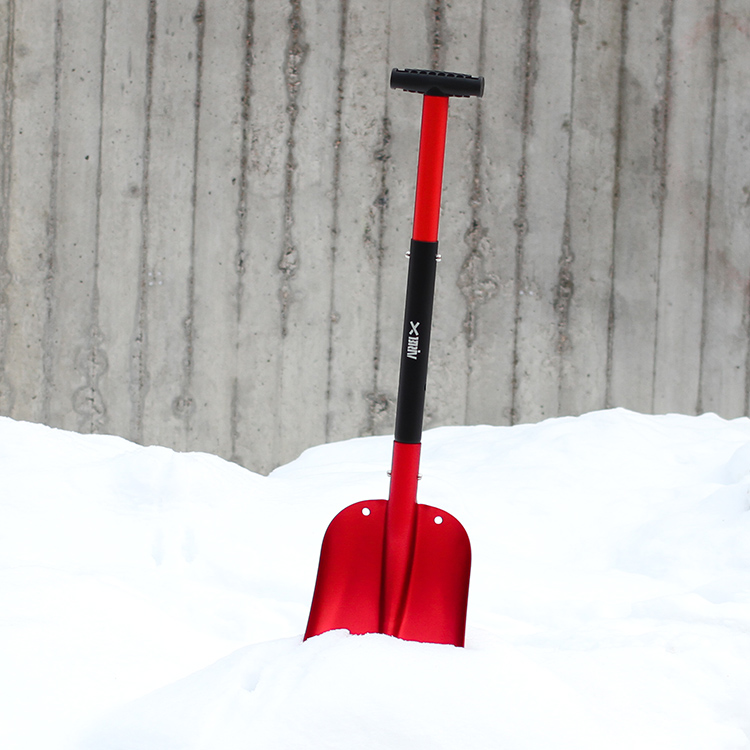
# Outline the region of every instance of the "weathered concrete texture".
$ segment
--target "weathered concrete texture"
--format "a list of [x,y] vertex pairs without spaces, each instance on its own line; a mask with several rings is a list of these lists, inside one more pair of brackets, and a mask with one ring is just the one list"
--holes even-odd
[[747,249],[750,231],[750,100],[747,95],[748,73],[750,69],[750,16],[744,2],[735,0],[718,5],[719,16],[712,29],[714,87],[712,105],[712,124],[706,234],[701,364],[698,411],[715,411],[722,414],[748,414],[748,358],[750,354],[747,331],[750,314],[750,254]]
[[0,20],[0,58],[3,62],[3,74],[0,80],[0,147],[2,148],[3,160],[0,166],[0,410],[7,412],[12,408],[15,395],[8,375],[9,333],[10,329],[8,288],[11,282],[9,266],[10,220],[10,186],[11,174],[9,156],[12,151],[13,134],[12,117],[12,108],[14,100],[14,72],[15,42],[13,31],[15,20],[15,4],[10,4]]
[[559,268],[565,233],[570,139],[570,121],[575,41],[570,34],[574,30],[575,8],[567,3],[547,3],[529,0],[524,29],[523,65],[526,69],[524,93],[523,197],[519,196],[517,307],[516,327],[514,416],[517,421],[534,421],[559,414],[560,351],[559,318],[557,308],[561,306]]
[[86,4],[65,0],[0,0],[0,413],[86,432],[110,432],[141,442],[216,453],[264,472],[315,443],[392,430],[420,118],[420,97],[388,89],[390,67],[431,67],[485,75],[485,98],[451,102],[426,426],[461,423],[507,424],[619,405],[644,411],[717,412],[728,417],[748,413],[750,394],[750,108],[750,11],[742,0],[582,0],[494,2],[319,0],[139,0],[124,7],[108,0]]
[[[472,178],[469,209],[460,216],[464,233],[461,247],[463,258],[457,282],[463,296],[462,323],[467,350],[466,422],[507,424],[512,416],[516,306],[516,249],[519,244],[519,197],[525,182],[523,163],[524,132],[529,129],[524,114],[526,83],[532,72],[523,42],[529,29],[527,4],[501,4],[485,2],[479,41],[481,70],[487,82],[486,93],[475,115],[475,139],[471,148]],[[509,40],[504,44],[487,45],[498,39]]]
[[663,224],[660,253],[654,388],[654,411],[692,412],[696,410],[699,389],[701,326],[703,307],[708,198],[711,170],[711,142],[714,114],[712,105],[715,77],[718,25],[718,3],[714,0],[691,0],[675,3],[672,11],[671,38],[670,79],[667,97]]

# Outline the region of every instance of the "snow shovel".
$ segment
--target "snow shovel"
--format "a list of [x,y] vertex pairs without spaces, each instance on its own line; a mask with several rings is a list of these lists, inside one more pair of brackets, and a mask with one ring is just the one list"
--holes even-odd
[[423,102],[413,230],[410,250],[389,499],[362,501],[345,508],[333,519],[324,536],[317,577],[305,639],[333,629],[347,629],[353,634],[382,633],[408,640],[464,646],[471,554],[469,539],[462,525],[450,513],[416,502],[430,334],[438,250],[438,232],[449,97],[483,96],[484,78],[445,72],[393,69],[390,87],[423,94]]

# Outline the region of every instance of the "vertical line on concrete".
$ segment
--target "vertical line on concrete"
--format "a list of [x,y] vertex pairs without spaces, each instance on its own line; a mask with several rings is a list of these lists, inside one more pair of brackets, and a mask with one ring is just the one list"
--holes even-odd
[[236,375],[232,381],[231,391],[230,412],[230,428],[231,454],[229,460],[240,465],[244,465],[243,458],[238,452],[239,432],[240,418],[239,379]]
[[540,11],[539,0],[525,0],[523,5],[525,24],[519,66],[522,73],[521,95],[522,101],[521,135],[522,139],[518,179],[515,226],[517,237],[515,252],[514,287],[514,317],[510,425],[516,424],[519,417],[517,403],[519,376],[519,340],[521,320],[521,295],[523,284],[522,278],[524,262],[525,237],[528,229],[527,206],[527,185],[528,147],[533,124],[534,91],[538,65],[536,48],[539,17]]
[[[744,415],[750,416],[750,279],[744,279],[744,296],[745,294],[743,317],[742,321],[745,333],[745,343],[747,347],[745,361],[745,382],[743,411]],[[724,17],[723,12],[721,21]]]
[[130,428],[131,439],[143,442],[143,421],[145,406],[145,399],[149,383],[147,357],[148,269],[150,216],[149,211],[149,197],[150,193],[149,178],[151,147],[151,129],[157,13],[157,0],[148,0],[147,51],[145,78],[144,125],[141,177],[141,201],[140,224],[141,235],[139,253],[139,282],[135,326],[130,359],[131,363],[130,380],[131,413]]
[[9,0],[7,14],[7,30],[3,60],[4,69],[2,95],[3,128],[1,133],[0,158],[0,414],[10,414],[13,406],[13,388],[6,370],[8,331],[10,326],[8,301],[6,289],[11,284],[11,275],[8,260],[10,237],[9,230],[13,143],[13,106],[15,93],[14,84],[14,46],[15,0]]
[[614,340],[614,333],[616,321],[615,301],[616,255],[617,227],[621,186],[620,177],[622,166],[622,143],[626,113],[626,91],[627,55],[629,32],[629,0],[622,0],[621,5],[620,57],[617,87],[617,102],[615,132],[615,148],[614,159],[615,163],[612,208],[612,227],[609,303],[607,335],[607,350],[605,396],[605,408],[612,408],[612,375]]
[[[483,102],[480,98],[476,103],[476,111],[472,149],[472,187],[469,200],[470,218],[469,227],[463,237],[468,249],[457,280],[457,285],[465,299],[466,311],[463,326],[467,346],[470,350],[477,336],[477,311],[480,305],[486,302],[496,295],[500,286],[500,280],[497,275],[486,271],[486,260],[482,247],[488,235],[488,230],[482,224],[479,210],[483,202],[482,163],[482,152],[484,147],[483,110]],[[484,20],[486,16],[486,0],[482,0],[478,70],[479,75],[483,75],[485,66],[485,57],[486,37]],[[468,377],[470,377],[473,367],[470,354],[468,365]],[[468,397],[466,407],[468,411]]]
[[231,460],[242,465],[243,461],[238,451],[240,416],[239,393],[239,351],[243,308],[242,304],[245,290],[246,255],[245,242],[247,234],[248,192],[248,172],[250,145],[250,126],[252,91],[253,54],[255,14],[254,0],[246,0],[245,7],[244,34],[243,81],[241,103],[241,131],[239,177],[236,232],[237,236],[237,249],[235,259],[235,269],[236,275],[235,298],[236,314],[235,373],[232,386],[230,421]]
[[656,272],[656,293],[655,330],[652,363],[651,412],[655,410],[657,365],[657,357],[659,346],[659,328],[661,288],[661,268],[667,183],[669,131],[672,89],[671,84],[673,56],[673,38],[674,0],[666,0],[664,14],[665,51],[662,60],[664,83],[661,103],[655,107],[653,115],[654,139],[654,167],[659,176],[659,182],[657,199],[658,203],[658,238]]
[[42,422],[49,423],[51,419],[51,403],[52,393],[55,387],[54,371],[55,325],[55,278],[57,259],[58,224],[59,214],[58,200],[60,161],[61,93],[62,67],[62,45],[63,13],[62,0],[57,0],[55,18],[54,51],[54,86],[53,119],[51,138],[51,161],[49,203],[46,231],[46,242],[44,262],[45,273],[44,280],[45,315],[44,319],[42,348],[43,352],[42,369],[43,373]]
[[704,229],[704,247],[701,326],[700,334],[698,388],[696,403],[696,413],[700,415],[703,411],[703,389],[704,361],[708,321],[708,286],[712,204],[714,151],[714,143],[718,80],[718,71],[720,56],[721,6],[721,0],[715,0],[714,9],[712,34],[711,83],[711,97],[709,131],[709,144],[707,168],[707,184]]
[[432,70],[439,70],[442,66],[441,64],[444,35],[445,13],[445,4],[444,0],[429,0],[428,10],[427,8],[430,57],[430,65]]
[[304,41],[304,20],[302,14],[301,0],[290,0],[291,11],[288,20],[288,41],[285,64],[285,79],[287,98],[288,131],[284,187],[283,250],[277,266],[282,273],[279,295],[281,304],[281,334],[284,339],[288,332],[288,323],[289,309],[292,299],[292,291],[291,282],[295,275],[299,265],[299,252],[293,241],[294,207],[294,174],[296,170],[295,144],[295,132],[297,119],[299,112],[299,93],[301,82],[301,72],[307,53],[307,47]]
[[368,421],[365,434],[375,434],[377,416],[388,409],[388,396],[380,391],[379,384],[380,367],[382,352],[382,339],[381,320],[383,280],[386,251],[385,245],[386,217],[388,202],[388,188],[387,184],[388,164],[391,157],[391,125],[389,117],[388,100],[386,95],[384,114],[381,126],[381,142],[373,157],[379,165],[380,179],[380,188],[375,203],[377,214],[377,267],[375,289],[375,318],[376,322],[374,338],[372,388],[368,396]]
[[192,428],[192,417],[195,407],[193,392],[195,321],[195,269],[196,255],[197,197],[199,173],[200,119],[202,95],[202,80],[205,27],[205,0],[199,0],[193,19],[196,26],[196,56],[193,139],[192,149],[191,224],[187,286],[186,315],[183,321],[183,329],[185,345],[185,354],[183,362],[183,380],[181,392],[173,404],[173,412],[183,420],[185,438],[189,440]]
[[87,349],[84,354],[85,384],[73,393],[73,409],[79,416],[79,431],[94,433],[101,432],[106,422],[106,407],[99,385],[99,380],[108,368],[107,354],[102,347],[103,335],[99,325],[100,297],[98,281],[100,254],[103,132],[104,116],[104,97],[106,62],[107,22],[108,8],[107,0],[102,1],[102,24],[100,34],[101,46],[100,50],[99,111],[100,116],[97,147],[97,170],[95,186],[95,215],[93,268]]
[[330,238],[330,297],[328,331],[327,369],[326,384],[326,410],[324,434],[326,443],[331,439],[332,409],[334,328],[337,322],[335,278],[338,249],[338,238],[340,229],[339,216],[340,204],[341,153],[343,108],[346,74],[345,64],[346,60],[347,25],[348,15],[348,0],[339,0],[339,53],[337,75],[337,89],[333,151],[334,155],[332,181],[332,214]]
[[568,150],[566,170],[565,201],[563,233],[560,256],[558,264],[558,276],[554,294],[554,307],[557,318],[558,391],[558,410],[562,400],[564,356],[570,347],[568,332],[570,308],[574,291],[574,277],[573,273],[574,255],[571,245],[571,206],[573,161],[572,157],[573,145],[573,122],[576,98],[577,58],[580,20],[580,10],[581,0],[572,0],[571,5],[572,14],[571,23],[571,82],[568,127]]

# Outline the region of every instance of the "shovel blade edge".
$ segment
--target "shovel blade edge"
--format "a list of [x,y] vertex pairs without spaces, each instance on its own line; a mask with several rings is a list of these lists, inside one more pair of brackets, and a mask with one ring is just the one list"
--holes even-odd
[[[382,584],[384,565],[383,557],[387,503],[384,499],[359,502],[344,509],[334,518],[324,536],[315,588],[305,638],[336,629],[347,629],[353,634],[382,632]],[[471,560],[470,539],[461,525],[451,514],[430,506],[418,505],[413,560],[399,624],[391,634],[406,640],[463,646],[464,640]]]

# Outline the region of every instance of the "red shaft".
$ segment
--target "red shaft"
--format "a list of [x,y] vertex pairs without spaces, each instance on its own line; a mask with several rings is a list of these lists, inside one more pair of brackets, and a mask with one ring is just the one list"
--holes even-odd
[[425,242],[437,242],[438,234],[448,111],[449,97],[425,95],[423,99],[423,105],[413,230],[412,239]]
[[[386,515],[383,583],[381,609],[381,633],[396,635],[401,623],[413,560],[417,511],[417,489],[421,444],[395,441],[394,446],[390,489]],[[448,110],[448,97],[424,95],[423,102],[414,219],[412,239],[423,242],[437,242],[438,236]]]
[[390,490],[386,513],[386,524],[381,612],[382,619],[380,632],[390,635],[397,635],[401,622],[413,555],[417,505],[416,500],[421,444],[407,444],[394,441]]

